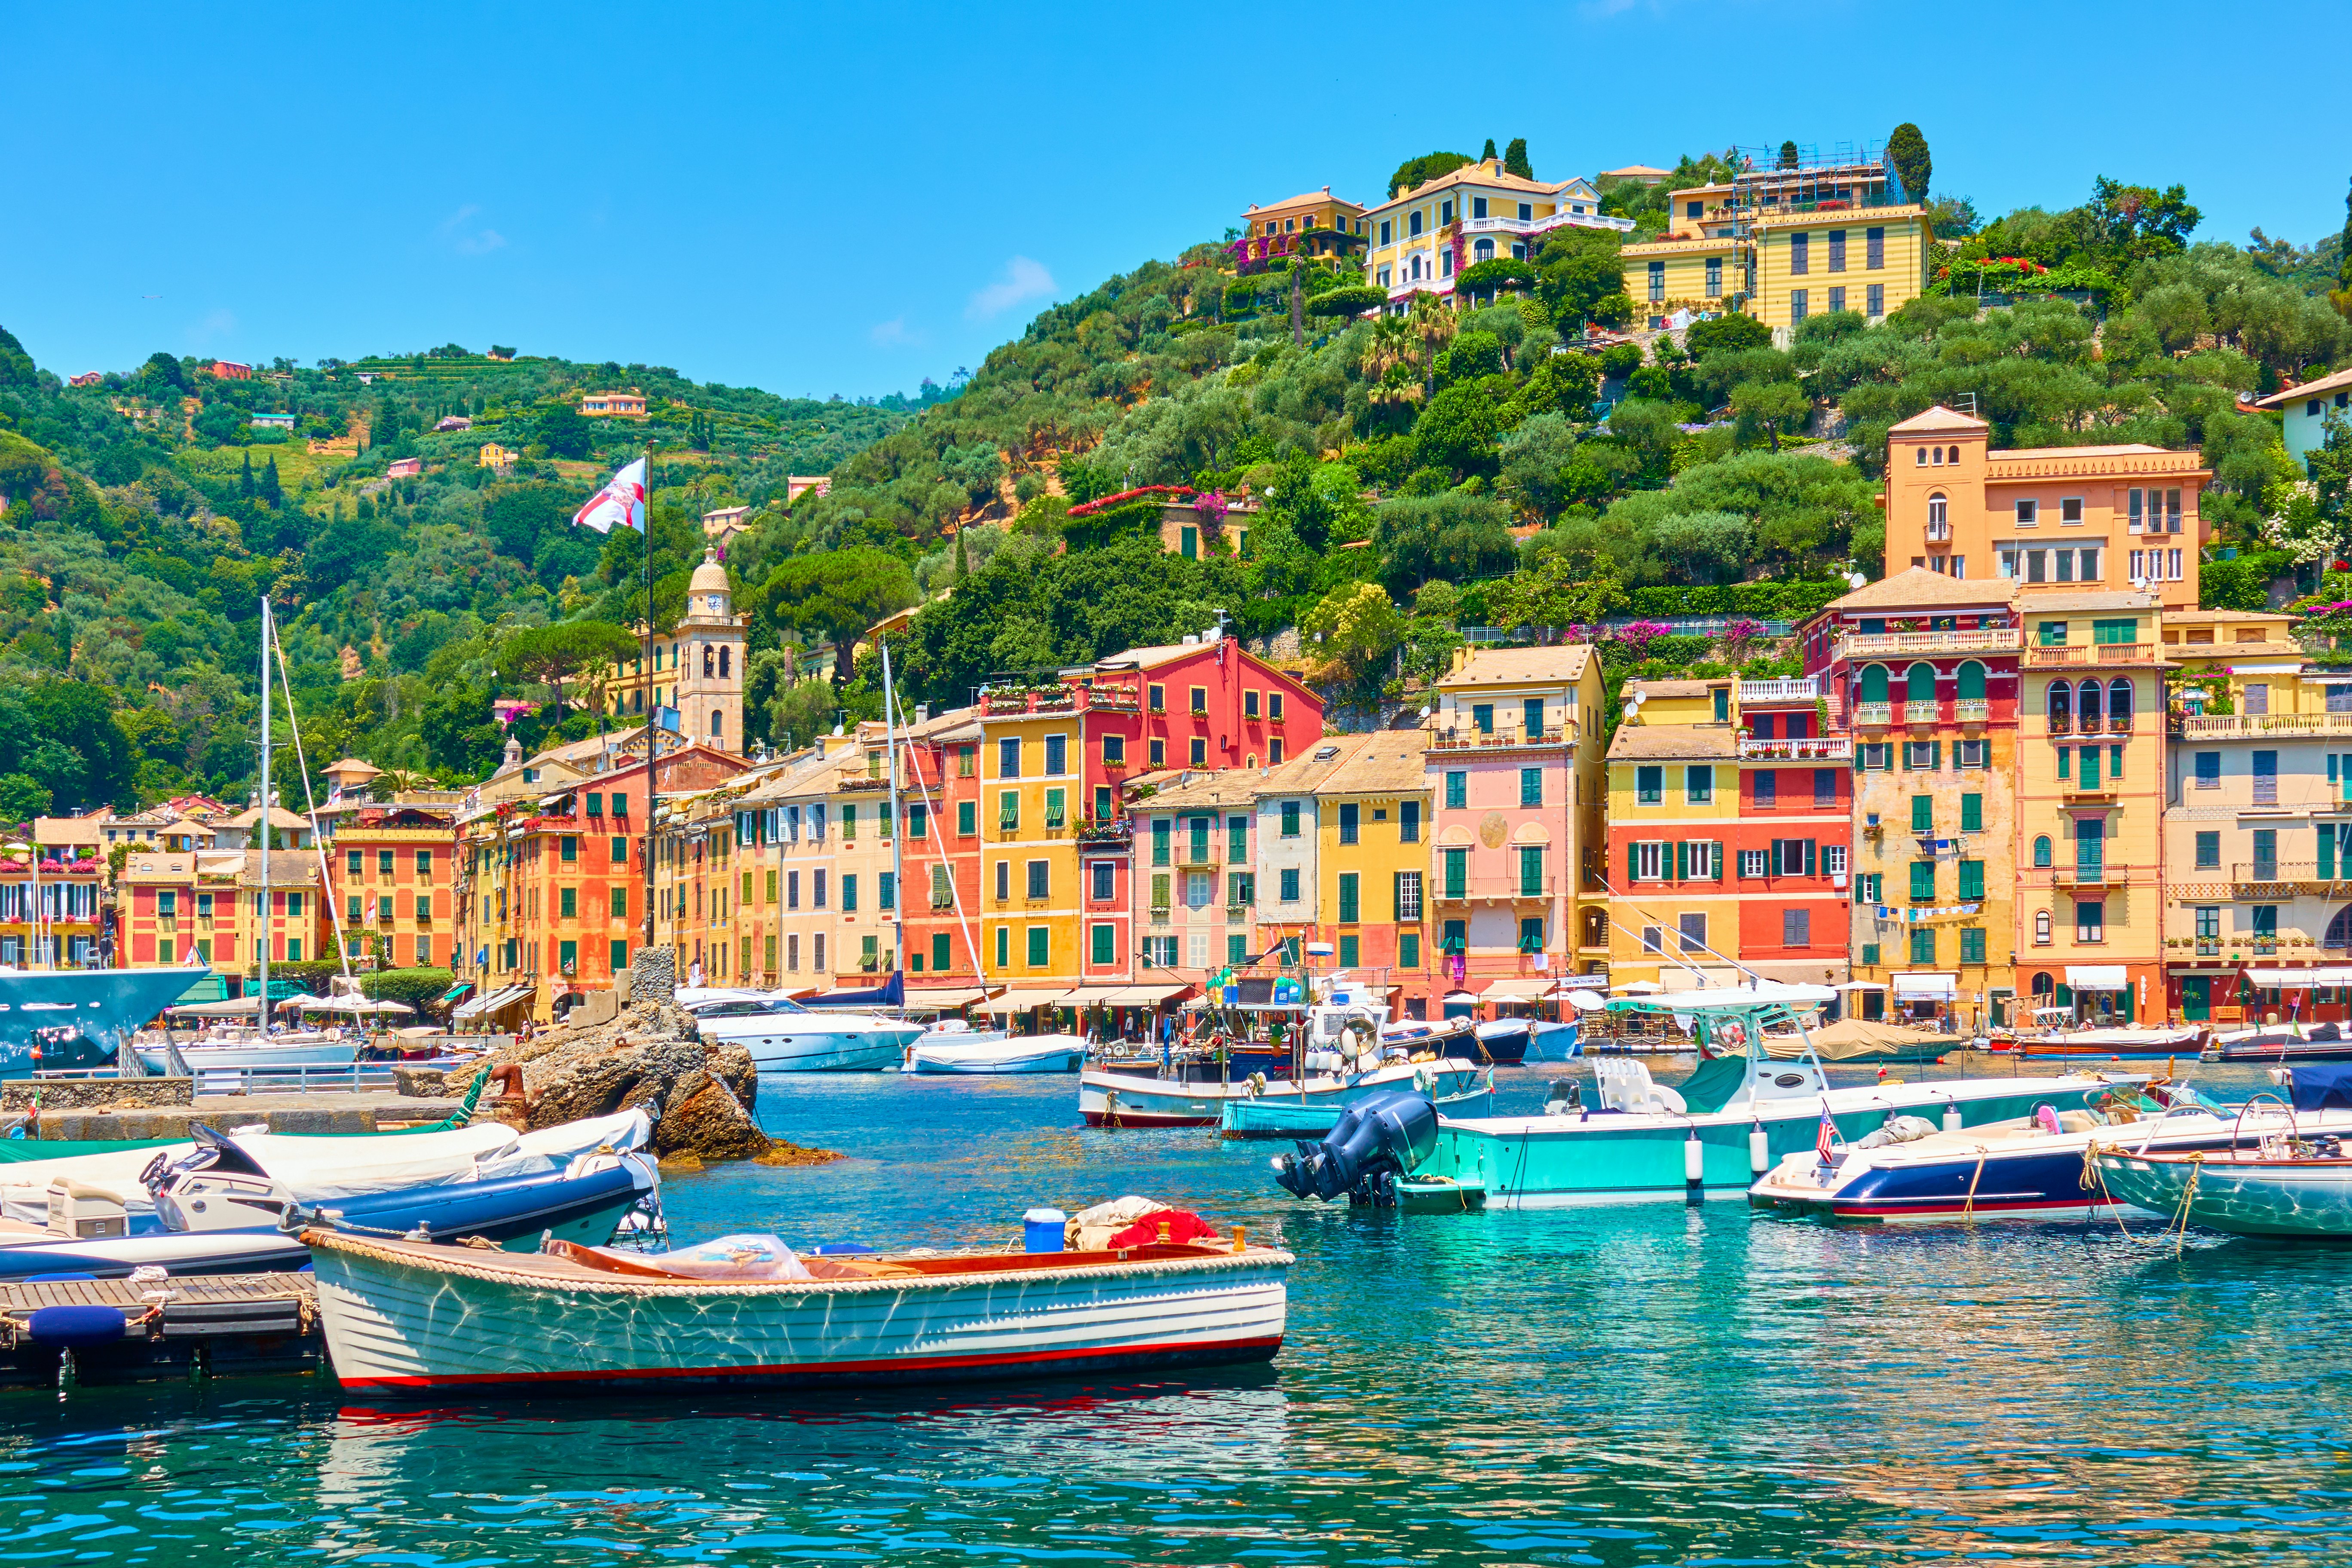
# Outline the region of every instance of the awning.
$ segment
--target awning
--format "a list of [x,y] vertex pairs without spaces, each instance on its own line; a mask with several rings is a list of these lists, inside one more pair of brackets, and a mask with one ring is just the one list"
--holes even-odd
[[531,996],[535,987],[529,985],[508,985],[489,994],[461,1004],[453,1010],[452,1019],[467,1019],[497,1014]]
[[1108,1005],[1129,1007],[1152,1007],[1181,996],[1192,987],[1181,984],[1160,984],[1156,985],[1131,985],[1119,988],[1115,995],[1105,999]]
[[2246,970],[2246,977],[2255,986],[2265,987],[2352,986],[2352,966],[2338,965],[2300,969],[2253,967]]
[[2130,988],[2125,965],[2065,965],[2065,984],[2074,991],[2111,992],[2126,991]]
[[258,995],[247,997],[199,1003],[175,1004],[165,1011],[179,1016],[217,1017],[254,1016],[262,1004]]
[[1501,978],[1490,984],[1479,999],[1491,1002],[1537,1000],[1547,994],[1558,982],[1558,977],[1547,975]]
[[1097,985],[1074,988],[1063,996],[1058,1005],[1072,1007],[1085,1007],[1111,1005],[1114,999],[1127,988],[1121,985]]
[[460,982],[454,985],[438,999],[441,1003],[447,1003],[459,999],[474,989],[474,982]]
[[1831,989],[1843,992],[1875,992],[1884,991],[1888,988],[1882,983],[1861,981],[1849,981],[1833,984]]
[[1956,972],[1915,972],[1897,973],[1892,977],[1895,995],[1897,999],[1924,1000],[1952,1000],[1956,998],[1958,976]]
[[905,1005],[908,1010],[951,1010],[964,1007],[983,999],[987,994],[983,987],[952,987],[931,989],[910,987],[908,992]]
[[983,1005],[983,1011],[992,1014],[1006,1014],[1022,1013],[1041,1005],[1059,1004],[1066,993],[1062,987],[1045,989],[1009,990],[1003,995]]

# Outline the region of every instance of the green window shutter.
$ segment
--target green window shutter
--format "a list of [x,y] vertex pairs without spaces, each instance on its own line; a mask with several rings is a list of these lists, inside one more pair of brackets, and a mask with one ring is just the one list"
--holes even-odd
[[1913,795],[1911,802],[1911,830],[1916,833],[1930,833],[1933,828],[1933,800],[1931,795]]
[[1915,901],[1931,901],[1935,895],[1935,863],[1931,861],[1914,861],[1910,870],[1910,899]]
[[1804,842],[1803,861],[1803,874],[1809,877],[1816,875],[1817,853],[1817,841],[1808,840]]
[[2335,878],[2336,831],[2334,825],[2321,825],[2317,829],[2317,875],[2320,879],[2329,880]]
[[1418,932],[1406,932],[1400,935],[1398,944],[1399,966],[1410,970],[1419,968],[1421,961],[1420,949],[1420,936]]
[[1338,879],[1339,919],[1341,923],[1356,923],[1360,918],[1359,873],[1341,873]]
[[1982,899],[1984,895],[1984,863],[1979,860],[1963,860],[1959,862],[1959,879],[1958,896],[1963,899]]
[[1910,958],[1914,965],[1932,965],[1936,960],[1936,931],[1931,928],[1914,930],[1910,934]]
[[1878,943],[1865,943],[1862,945],[1862,963],[1866,966],[1876,966],[1880,961],[1880,948]]
[[1962,795],[1960,828],[1966,832],[1981,831],[1983,826],[1983,796],[1979,794]]
[[1628,883],[1632,882],[1637,875],[1639,848],[1636,845],[1629,844],[1627,852],[1626,877]]
[[1713,880],[1723,881],[1726,875],[1726,862],[1725,847],[1722,841],[1713,841],[1711,845],[1712,868]]
[[1931,771],[1940,771],[1942,766],[1943,742],[1939,740],[1931,743]]
[[1040,968],[1046,966],[1049,961],[1049,929],[1045,927],[1031,927],[1027,932],[1027,963],[1030,967]]
[[1674,876],[1675,880],[1680,881],[1688,879],[1688,841],[1677,840],[1674,842]]
[[1961,960],[1964,963],[1981,964],[1986,962],[1986,931],[1982,928],[1964,928],[1961,931]]

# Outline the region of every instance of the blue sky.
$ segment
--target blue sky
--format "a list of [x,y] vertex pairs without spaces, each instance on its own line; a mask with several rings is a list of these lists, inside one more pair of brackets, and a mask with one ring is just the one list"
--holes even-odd
[[2079,202],[2095,175],[2188,186],[2209,237],[2242,242],[2252,225],[2305,244],[2340,226],[2352,157],[2326,128],[2352,40],[2352,7],[2315,5],[1966,8],[1648,0],[1477,8],[776,5],[118,9],[0,2],[0,35],[9,38],[14,211],[0,246],[0,319],[47,369],[127,368],[157,349],[257,360],[409,351],[447,342],[671,365],[695,378],[821,396],[902,391],[980,360],[1047,303],[1235,224],[1242,207],[1324,184],[1363,201],[1404,156],[1525,135],[1543,178],[1747,142],[1868,141],[1914,119],[1932,143],[1935,193],[1972,195],[1982,212]]

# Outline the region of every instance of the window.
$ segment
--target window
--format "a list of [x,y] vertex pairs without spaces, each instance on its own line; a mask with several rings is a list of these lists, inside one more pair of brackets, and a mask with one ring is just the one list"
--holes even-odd
[[1280,869],[1278,880],[1278,901],[1285,903],[1295,903],[1300,900],[1300,870],[1295,868]]
[[1690,804],[1709,804],[1712,800],[1714,783],[1714,769],[1712,765],[1694,764],[1685,767],[1685,784],[1686,801]]
[[1172,819],[1160,816],[1151,821],[1151,864],[1156,867],[1171,865],[1171,861]]
[[1001,902],[1009,900],[1011,896],[1011,860],[1000,860],[995,863],[995,898]]
[[1834,313],[1843,312],[1846,308],[1845,299],[1846,290],[1843,287],[1832,287],[1828,291],[1829,298],[1828,306],[1830,312]]
[[1205,714],[1207,710],[1207,692],[1205,688],[1197,686],[1190,688],[1190,711],[1194,715]]
[[[1467,848],[1449,847],[1441,851],[1444,897],[1457,900],[1466,898],[1467,870]],[[1652,845],[1654,867],[1658,846]]]
[[1809,311],[1809,290],[1801,289],[1790,290],[1790,315],[1792,322],[1801,322],[1807,319]]
[[1930,833],[1933,829],[1933,796],[1925,795],[1915,795],[1910,801],[1910,819],[1911,830],[1915,833]]
[[1805,909],[1784,909],[1781,912],[1781,943],[1783,947],[1799,948],[1811,946],[1810,925],[1810,910]]
[[1847,872],[1847,847],[1841,845],[1828,845],[1821,847],[1822,869],[1824,874],[1835,877],[1843,877]]
[[1115,733],[1102,737],[1102,759],[1105,766],[1123,766],[1125,763],[1125,738]]
[[1393,919],[1399,922],[1414,921],[1421,918],[1423,894],[1422,873],[1418,871],[1401,871],[1394,874],[1393,888]]
[[1026,963],[1028,967],[1034,969],[1048,967],[1050,929],[1043,926],[1031,926],[1026,929]]
[[845,912],[855,912],[858,907],[857,874],[846,873],[840,877],[840,908]]
[[2045,910],[2036,911],[2034,918],[2034,933],[2033,942],[2035,946],[2046,946],[2052,942],[2052,918],[2050,912]]
[[1857,751],[1861,765],[1865,771],[1891,771],[1893,764],[1893,746],[1891,742],[1864,743]]
[[1538,953],[1543,951],[1546,921],[1541,916],[1521,918],[1518,923],[1517,951],[1522,953]]
[[[1873,226],[1865,229],[1865,267],[1869,269],[1882,269],[1885,265],[1885,227]],[[1883,286],[1873,285],[1874,290]]]
[[2078,900],[2075,905],[2076,942],[2087,943],[2104,942],[2104,900]]
[[1015,779],[1021,777],[1021,741],[1016,738],[1003,738],[998,742],[999,756],[998,777],[1007,779]]
[[1913,861],[1910,866],[1909,898],[1913,902],[1933,902],[1935,896],[1935,881],[1936,863],[1931,860]]
[[1983,830],[1983,797],[1981,794],[1964,794],[1961,797],[1960,829],[1964,832],[1979,832]]
[[1722,280],[1722,258],[1706,258],[1705,264],[1705,298],[1718,299],[1723,294]]
[[1166,710],[1165,700],[1165,686],[1160,684],[1152,684],[1148,687],[1148,709],[1152,713],[1164,713]]
[[1422,803],[1416,800],[1406,800],[1400,803],[1399,829],[1399,843],[1417,843],[1421,841],[1421,816]]
[[1268,693],[1268,718],[1271,722],[1279,723],[1285,720],[1285,701],[1284,695],[1278,691]]
[[1541,768],[1521,768],[1519,778],[1519,804],[1524,807],[1540,807],[1543,803],[1543,776]]
[[1164,915],[1171,904],[1171,878],[1168,873],[1156,873],[1151,877],[1150,898],[1150,907],[1157,913]]
[[1338,878],[1338,921],[1344,924],[1359,923],[1360,918],[1360,874],[1352,872],[1340,873]]
[[1831,230],[1826,235],[1828,259],[1828,270],[1832,273],[1839,273],[1846,270],[1847,233],[1843,230]]
[[1931,928],[1915,930],[1909,933],[1909,961],[1913,966],[1932,966],[1936,961],[1937,932]]
[[2017,527],[2028,529],[2038,527],[2038,500],[2032,499],[2018,499],[2014,504],[2014,519]]
[[1790,235],[1789,244],[1789,271],[1791,276],[1805,276],[1810,272],[1810,235],[1801,232]]
[[1254,689],[1244,691],[1244,718],[1256,721],[1260,715],[1260,691]]
[[2273,750],[2258,750],[2252,752],[2252,804],[2259,805],[2276,805],[2278,798],[2278,752]]
[[1355,803],[1340,803],[1338,807],[1339,843],[1345,846],[1360,843],[1360,807]]
[[[1663,880],[1664,846],[1658,842],[1635,842],[1629,847],[1629,874],[1633,880]],[[1463,855],[1464,851],[1447,851],[1449,858]]]
[[1210,839],[1213,818],[1203,816],[1194,816],[1188,818],[1188,864],[1204,864],[1210,859]]
[[1866,315],[1873,319],[1882,318],[1885,314],[1885,288],[1884,284],[1873,283],[1865,286]]
[[1296,801],[1283,801],[1280,805],[1280,819],[1279,837],[1287,839],[1300,837],[1300,804]]
[[1680,950],[1685,953],[1693,953],[1705,952],[1706,945],[1707,916],[1703,912],[1682,913],[1677,920]]
[[957,802],[956,830],[959,836],[971,837],[977,834],[977,802],[969,800]]
[[[1016,791],[1004,791],[1000,793],[1000,831],[1009,835],[1018,831],[1020,824],[1020,794]],[[844,827],[845,837],[849,837],[851,819],[846,814],[850,808],[845,808]]]
[[1399,934],[1397,950],[1399,967],[1405,969],[1418,969],[1421,964],[1421,933],[1409,931]]
[[1773,770],[1760,770],[1752,775],[1753,805],[1760,809],[1777,806],[1777,772]]
[[1188,760],[1191,766],[1198,767],[1206,766],[1206,742],[1203,737],[1192,737],[1189,743]]
[[1648,264],[1647,271],[1648,299],[1654,302],[1663,302],[1665,298],[1665,264],[1662,261],[1653,261]]
[[1235,815],[1227,818],[1228,843],[1226,859],[1242,863],[1248,859],[1248,835],[1249,818],[1245,816]]
[[[565,835],[560,837],[560,858],[562,863],[576,863],[579,857],[579,839],[577,836]],[[388,863],[390,857],[390,852],[386,851],[384,858]],[[388,864],[383,868],[388,872],[390,868]]]
[[1964,900],[1982,900],[1985,896],[1984,861],[1964,858],[1958,862],[1958,897]]
[[1255,903],[1255,877],[1253,873],[1242,872],[1230,872],[1227,876],[1226,902],[1230,909],[1237,910]]
[[1466,809],[1466,771],[1450,771],[1444,774],[1444,803],[1448,809]]
[[565,919],[577,918],[577,889],[571,887],[566,887],[559,889],[559,917]]
[[[1042,900],[1050,897],[1050,862],[1041,859],[1033,859],[1026,862],[1025,881],[1025,897],[1031,900]],[[844,877],[845,895],[850,879]]]
[[[1115,963],[1115,926],[1106,923],[1098,923],[1091,926],[1089,935],[1089,962],[1096,966],[1107,966]],[[935,939],[936,942],[944,944],[948,939],[943,935]]]
[[1495,731],[1495,707],[1491,704],[1475,704],[1472,709],[1473,728],[1481,735],[1492,735]]
[[347,851],[346,863],[347,874],[354,877],[363,875],[363,851],[353,848]]
[[1544,849],[1539,846],[1522,846],[1518,852],[1519,869],[1518,892],[1521,897],[1544,897]]
[[1050,734],[1045,738],[1045,775],[1050,777],[1063,776],[1066,772],[1067,736],[1060,734]]

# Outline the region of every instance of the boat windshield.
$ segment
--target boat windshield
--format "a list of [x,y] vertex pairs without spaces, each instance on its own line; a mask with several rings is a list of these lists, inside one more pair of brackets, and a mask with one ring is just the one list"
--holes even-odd
[[696,1016],[706,1018],[767,1016],[780,1014],[803,1014],[809,1010],[784,997],[769,998],[731,1000],[698,1010]]

